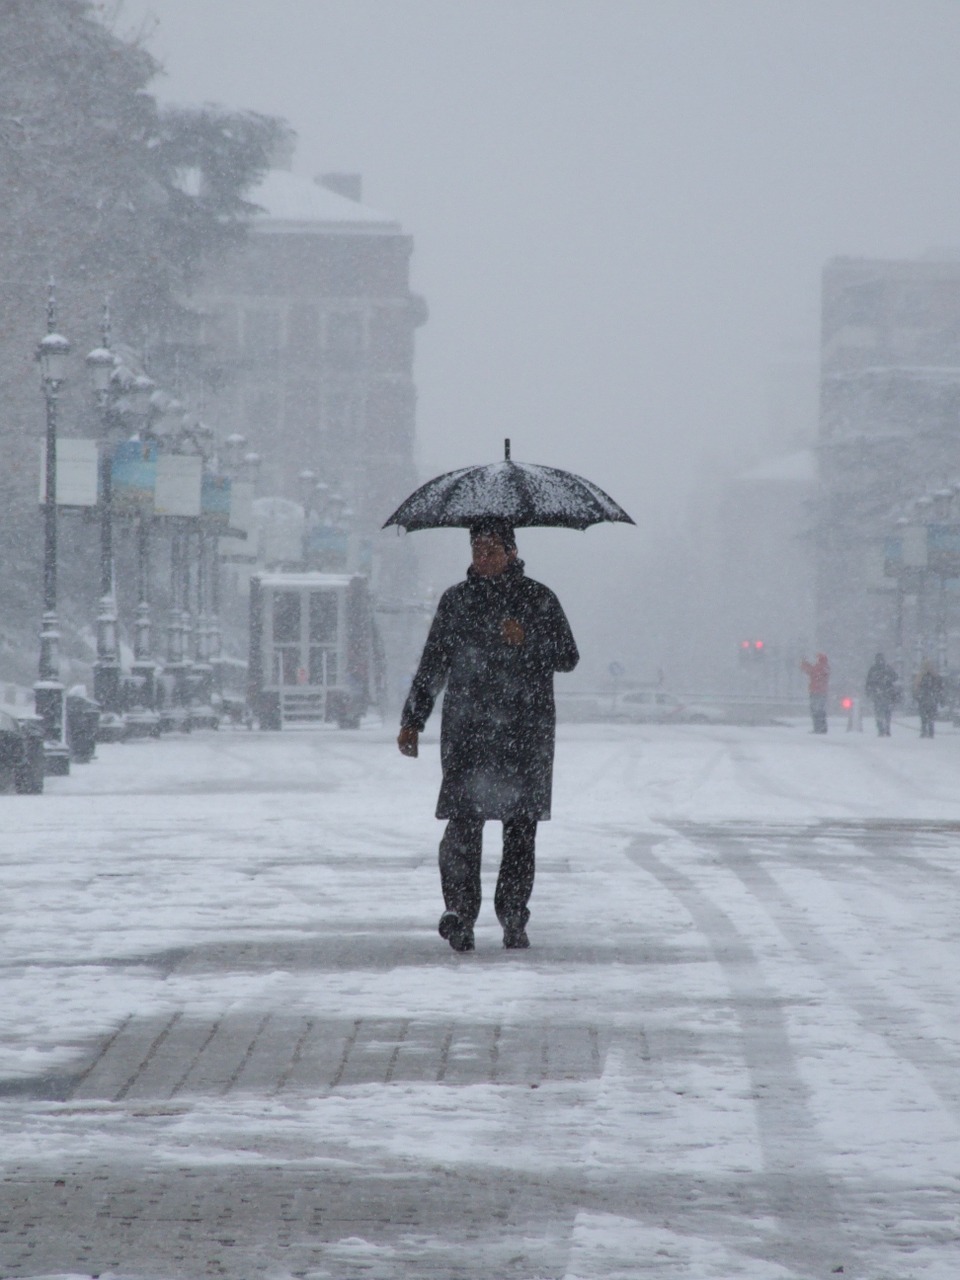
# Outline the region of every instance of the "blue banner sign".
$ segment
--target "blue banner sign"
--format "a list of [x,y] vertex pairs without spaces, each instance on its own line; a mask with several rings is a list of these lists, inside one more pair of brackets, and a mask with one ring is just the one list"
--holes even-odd
[[901,537],[887,537],[884,541],[883,548],[884,572],[886,576],[897,576],[903,566],[903,543]]
[[932,524],[927,527],[928,566],[933,572],[946,576],[952,577],[960,575],[960,527],[954,525]]
[[119,442],[113,449],[111,468],[112,507],[115,514],[151,514],[153,509],[157,467],[157,448],[155,444],[136,440]]
[[330,560],[342,560],[345,564],[348,553],[349,539],[347,532],[328,526],[315,525],[309,529],[307,537],[307,546],[309,551]]
[[231,501],[231,482],[229,477],[206,472],[202,475],[201,490],[201,515],[206,525],[226,530],[230,525]]

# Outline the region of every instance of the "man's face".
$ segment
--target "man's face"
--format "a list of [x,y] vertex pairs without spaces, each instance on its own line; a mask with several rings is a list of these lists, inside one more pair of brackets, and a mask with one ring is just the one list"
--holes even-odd
[[496,576],[504,572],[516,553],[505,549],[500,539],[492,535],[480,535],[472,540],[472,565],[477,574],[484,577]]

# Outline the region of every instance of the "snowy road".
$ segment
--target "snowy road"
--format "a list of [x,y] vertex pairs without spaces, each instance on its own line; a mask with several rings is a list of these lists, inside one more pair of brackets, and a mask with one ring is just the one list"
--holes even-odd
[[[435,741],[413,762],[397,755],[389,729],[261,735],[233,732],[99,749],[99,759],[35,797],[1,796],[2,998],[0,1025],[0,1277],[112,1274],[181,1280],[210,1276],[344,1278],[802,1280],[839,1275],[877,1280],[955,1280],[960,1274],[960,939],[960,733],[924,742],[898,725],[892,738],[788,728],[578,726],[560,731],[554,821],[542,828],[529,953],[503,953],[488,899],[472,955],[456,956],[438,938],[435,799],[439,768]],[[486,886],[491,897],[498,827],[489,828]]]

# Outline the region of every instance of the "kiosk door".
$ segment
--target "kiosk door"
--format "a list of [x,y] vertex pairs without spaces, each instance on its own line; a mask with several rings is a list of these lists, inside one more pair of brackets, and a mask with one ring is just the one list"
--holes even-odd
[[309,681],[310,685],[327,687],[337,685],[341,674],[338,669],[338,653],[340,601],[343,597],[341,592],[334,589],[312,590],[309,597]]
[[301,682],[299,675],[305,668],[301,619],[301,592],[297,590],[277,590],[273,592],[272,607],[272,682],[280,686],[294,686]]

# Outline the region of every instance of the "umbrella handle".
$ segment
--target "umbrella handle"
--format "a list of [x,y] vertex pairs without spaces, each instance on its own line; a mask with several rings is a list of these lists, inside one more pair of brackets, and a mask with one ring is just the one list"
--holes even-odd
[[504,460],[509,462],[511,455],[511,446],[509,437],[504,439]]

